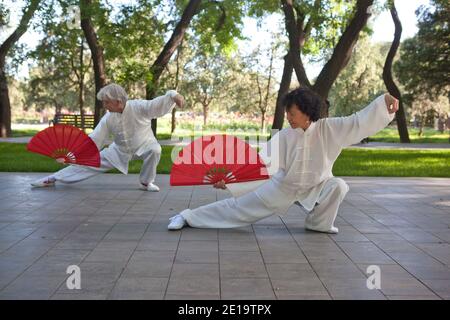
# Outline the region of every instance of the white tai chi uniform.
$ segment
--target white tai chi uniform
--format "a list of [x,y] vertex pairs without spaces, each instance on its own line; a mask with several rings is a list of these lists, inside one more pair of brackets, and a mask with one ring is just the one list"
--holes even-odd
[[110,135],[113,134],[113,143],[100,152],[101,164],[99,168],[85,166],[73,165],[67,167],[48,177],[64,183],[72,183],[81,181],[111,169],[116,168],[123,173],[127,175],[129,161],[135,159],[142,159],[143,163],[140,174],[140,182],[146,185],[153,182],[156,176],[156,169],[160,159],[161,151],[161,147],[155,137],[151,128],[151,120],[169,113],[175,105],[173,98],[177,95],[176,91],[170,90],[163,96],[158,97],[152,100],[128,100],[122,113],[108,112],[104,115],[95,129],[89,136],[96,144],[100,151]]
[[[362,110],[348,117],[324,118],[312,123],[307,130],[286,128],[276,133],[260,153],[261,157],[269,167],[270,180],[230,184],[226,185],[234,197],[226,199],[193,209],[186,209],[180,213],[190,226],[202,228],[228,228],[244,226],[274,214],[285,214],[291,205],[298,202],[310,213],[305,220],[305,227],[311,230],[336,233],[339,231],[334,225],[339,206],[349,189],[344,180],[334,177],[332,173],[333,165],[343,148],[360,141],[364,138],[374,134],[388,125],[394,119],[394,113],[389,115],[383,94]],[[278,164],[274,164],[274,152],[278,153]],[[272,157],[267,156],[268,150],[272,152]]]

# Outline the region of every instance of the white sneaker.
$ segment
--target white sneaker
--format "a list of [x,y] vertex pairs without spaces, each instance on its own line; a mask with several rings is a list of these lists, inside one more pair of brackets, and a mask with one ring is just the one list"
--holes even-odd
[[183,227],[187,225],[187,221],[179,214],[178,214],[168,220],[170,220],[170,222],[168,226],[168,230],[179,230],[183,228]]
[[46,178],[42,178],[31,183],[30,182],[31,186],[36,187],[50,187],[55,186],[55,179],[50,177],[44,177]]
[[143,184],[142,182],[141,185],[140,189],[147,191],[154,192],[159,192],[160,190],[158,186],[152,183],[150,183],[147,185]]

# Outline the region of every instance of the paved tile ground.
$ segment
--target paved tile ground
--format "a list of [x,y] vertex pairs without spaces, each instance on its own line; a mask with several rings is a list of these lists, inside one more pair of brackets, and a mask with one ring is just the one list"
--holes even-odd
[[[305,213],[294,205],[285,218],[271,217],[245,228],[216,230],[186,228],[178,232],[166,231],[169,216],[187,207],[194,207],[227,197],[229,193],[208,187],[168,187],[168,176],[161,175],[156,179],[162,190],[158,193],[148,193],[137,189],[137,176],[105,174],[78,184],[31,190],[28,183],[42,174],[0,173],[0,299],[450,299],[450,179],[412,178],[345,178],[351,188],[341,208],[337,222],[340,232],[337,236],[304,231]],[[66,283],[68,265],[78,265],[81,271],[81,290],[68,290]],[[369,290],[366,285],[367,269],[371,265],[378,265],[381,271],[381,290]]]

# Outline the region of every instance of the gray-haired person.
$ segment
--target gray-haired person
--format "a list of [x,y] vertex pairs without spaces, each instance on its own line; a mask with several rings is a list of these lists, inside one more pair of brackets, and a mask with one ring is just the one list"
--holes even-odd
[[[139,178],[141,189],[156,192],[160,188],[153,183],[156,176],[156,168],[160,160],[161,148],[154,135],[151,128],[151,119],[163,116],[171,111],[175,105],[182,107],[184,103],[184,97],[171,89],[164,95],[151,100],[129,100],[126,91],[120,86],[116,84],[109,84],[101,89],[96,97],[103,102],[103,107],[109,111],[101,119],[90,136],[100,151],[101,164],[100,168],[76,165],[71,165],[51,175],[30,183],[35,187],[45,187],[54,186],[55,182],[72,183],[81,181],[114,168],[127,175],[129,161],[135,159],[142,159],[143,163]],[[101,150],[110,135],[113,135],[113,143]]]

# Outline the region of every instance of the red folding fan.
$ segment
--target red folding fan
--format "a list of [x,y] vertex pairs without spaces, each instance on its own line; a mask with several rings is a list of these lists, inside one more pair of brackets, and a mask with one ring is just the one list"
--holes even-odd
[[227,183],[233,183],[267,179],[269,178],[266,167],[256,150],[244,141],[234,136],[220,135],[205,136],[195,140],[181,150],[178,157],[172,167],[170,178],[170,185],[175,186],[213,184],[219,181],[223,180]]
[[100,167],[100,157],[98,149],[96,145],[90,137],[81,130],[74,126],[62,124],[57,124],[41,131],[36,134],[27,145],[27,149],[32,152],[41,154],[56,159],[57,162],[62,163],[83,165],[95,167]]

